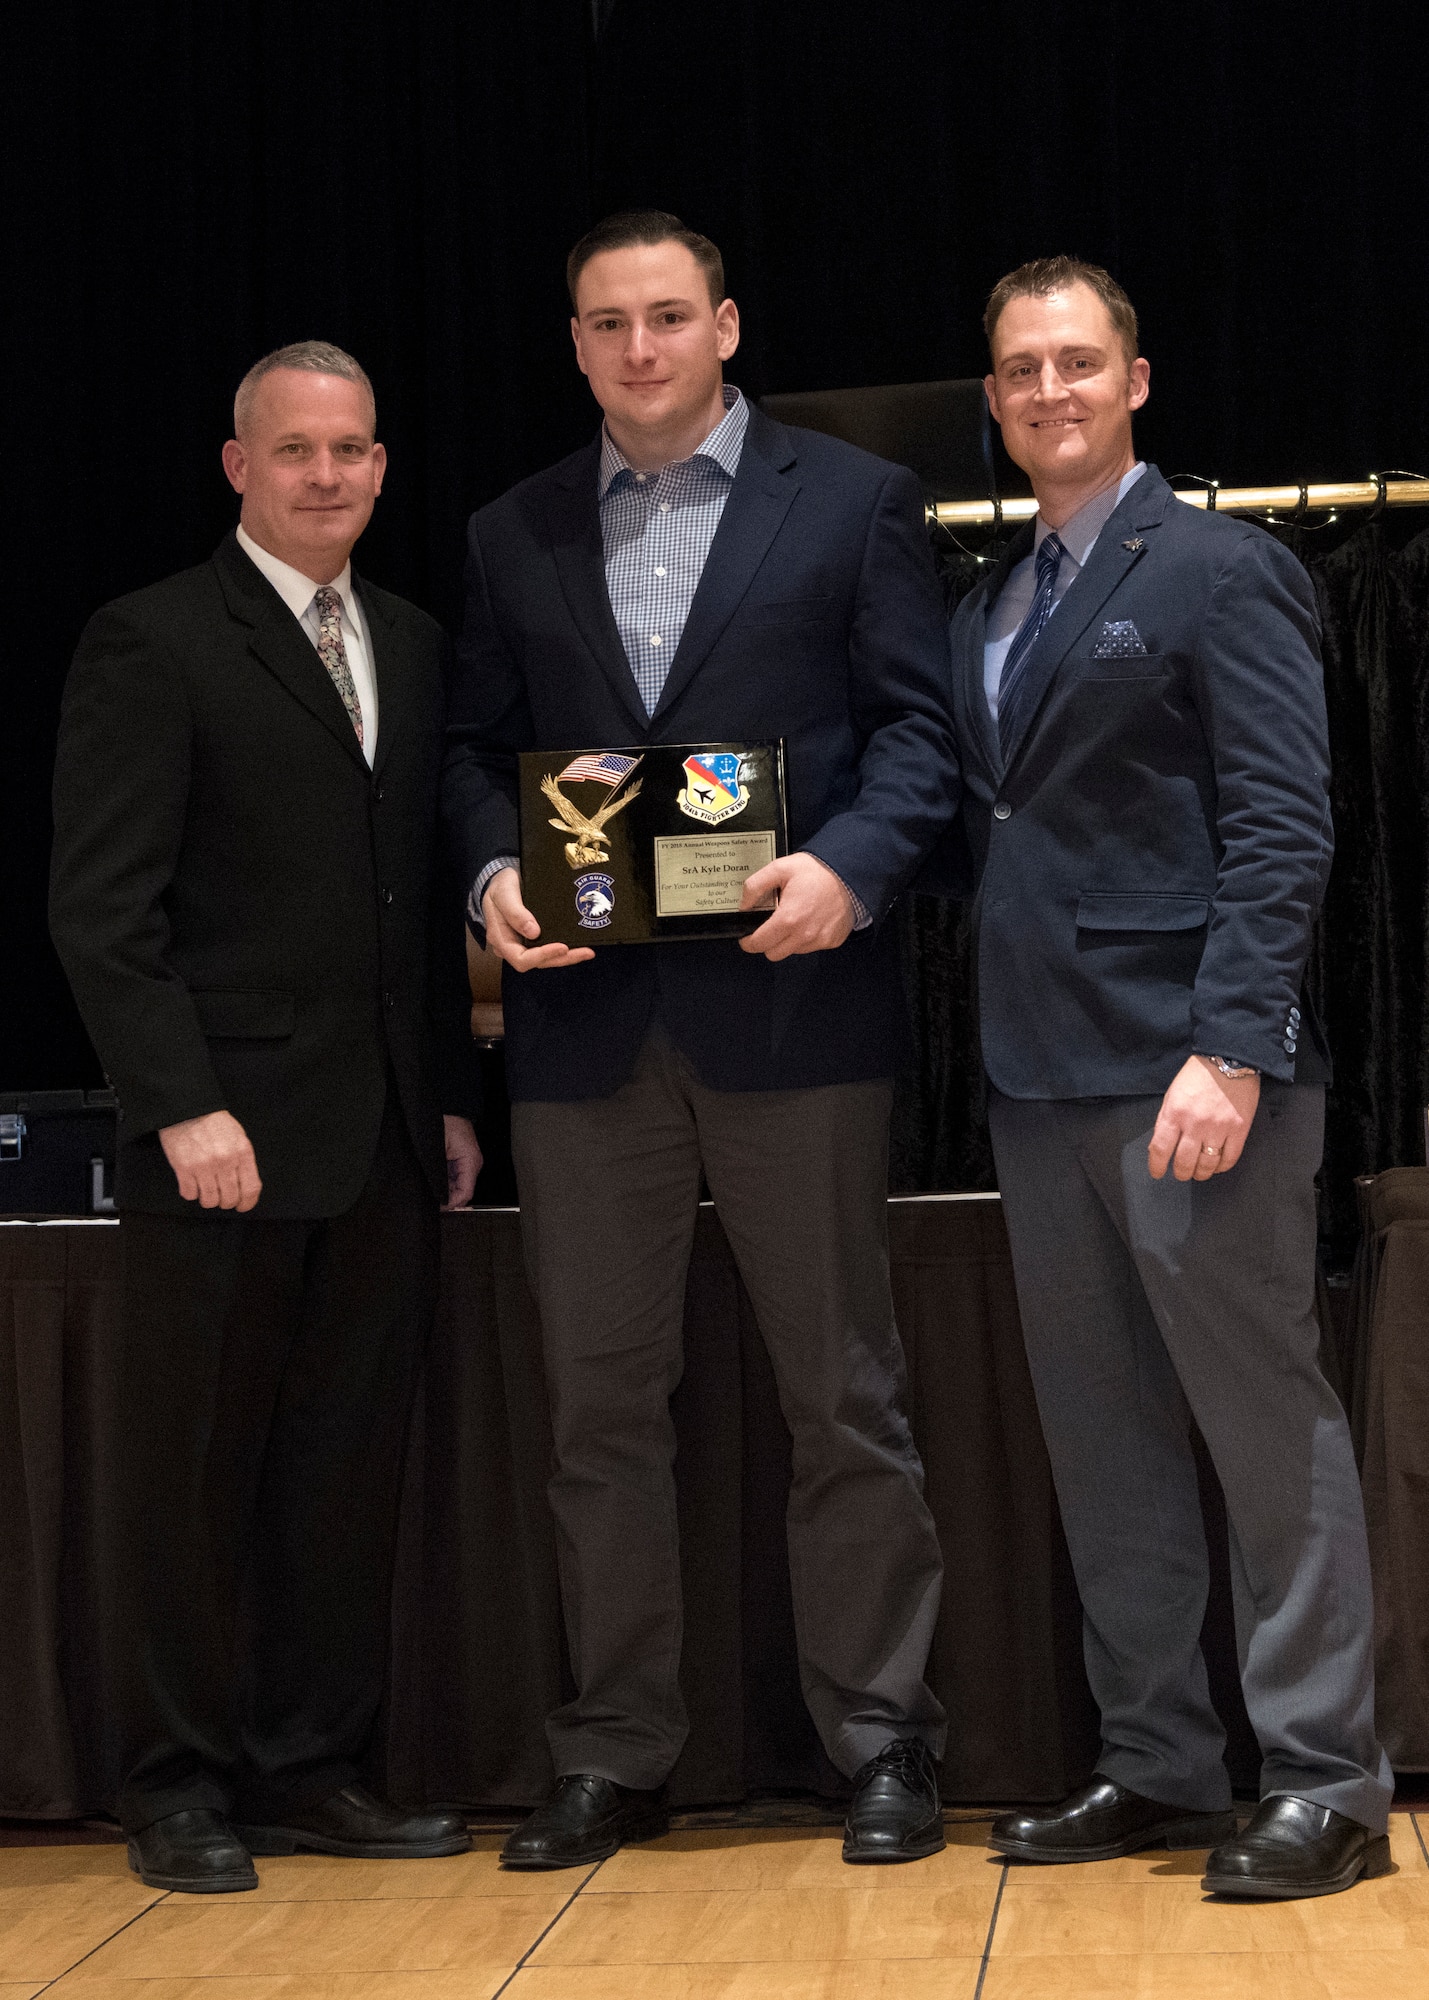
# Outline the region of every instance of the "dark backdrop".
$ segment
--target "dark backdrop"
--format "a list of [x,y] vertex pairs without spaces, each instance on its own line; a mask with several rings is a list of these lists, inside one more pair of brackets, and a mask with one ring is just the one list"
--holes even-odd
[[4,443],[0,530],[5,566],[3,1038],[0,1089],[95,1082],[98,1073],[43,932],[49,768],[60,685],[78,630],[95,604],[204,556],[235,515],[217,460],[234,381],[257,354],[294,337],[326,336],[352,348],[374,373],[392,476],[360,558],[374,576],[450,619],[456,603],[464,513],[588,434],[592,412],[569,357],[560,269],[566,246],[593,215],[633,202],[671,206],[722,242],[747,332],[735,376],[751,393],[982,373],[979,306],[995,277],[1026,256],[1067,248],[1111,265],[1138,301],[1154,378],[1141,444],[1163,467],[1240,480],[1359,475],[1372,466],[1429,467],[1429,416],[1421,373],[1429,271],[1422,254],[1425,9],[1204,1],[1187,9],[1090,1],[889,0],[853,8],[828,0],[501,0],[141,0],[109,10],[60,2],[9,30],[0,74],[0,144],[4,150]]

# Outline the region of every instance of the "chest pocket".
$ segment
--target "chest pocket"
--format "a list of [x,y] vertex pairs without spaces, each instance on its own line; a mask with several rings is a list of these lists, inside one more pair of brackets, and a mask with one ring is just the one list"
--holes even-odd
[[1063,674],[1069,680],[1093,682],[1163,679],[1171,673],[1171,663],[1165,655],[1157,653],[1127,654],[1109,656],[1073,658],[1064,663]]
[[817,594],[746,605],[742,614],[744,620],[760,623],[831,623],[841,616],[840,601],[828,594]]

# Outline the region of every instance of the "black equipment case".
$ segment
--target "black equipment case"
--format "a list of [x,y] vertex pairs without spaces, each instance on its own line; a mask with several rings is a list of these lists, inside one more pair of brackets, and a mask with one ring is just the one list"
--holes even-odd
[[112,1215],[117,1129],[117,1100],[112,1090],[67,1090],[0,1093],[0,1211],[13,1215]]

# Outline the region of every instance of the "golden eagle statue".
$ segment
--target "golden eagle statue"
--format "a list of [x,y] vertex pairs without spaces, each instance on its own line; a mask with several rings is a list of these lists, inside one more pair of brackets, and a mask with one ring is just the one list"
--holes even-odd
[[571,869],[590,868],[608,860],[609,837],[602,830],[606,823],[634,799],[642,789],[639,781],[630,786],[621,796],[610,799],[589,819],[564,795],[555,777],[547,775],[541,781],[541,792],[555,806],[560,818],[548,822],[559,830],[570,830],[576,837],[565,845],[564,852]]

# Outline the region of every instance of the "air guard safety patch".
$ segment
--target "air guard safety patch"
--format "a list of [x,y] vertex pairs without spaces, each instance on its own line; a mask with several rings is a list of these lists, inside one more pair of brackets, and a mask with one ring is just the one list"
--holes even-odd
[[588,872],[577,877],[574,885],[578,927],[591,930],[605,928],[611,924],[614,907],[614,882],[610,873]]

